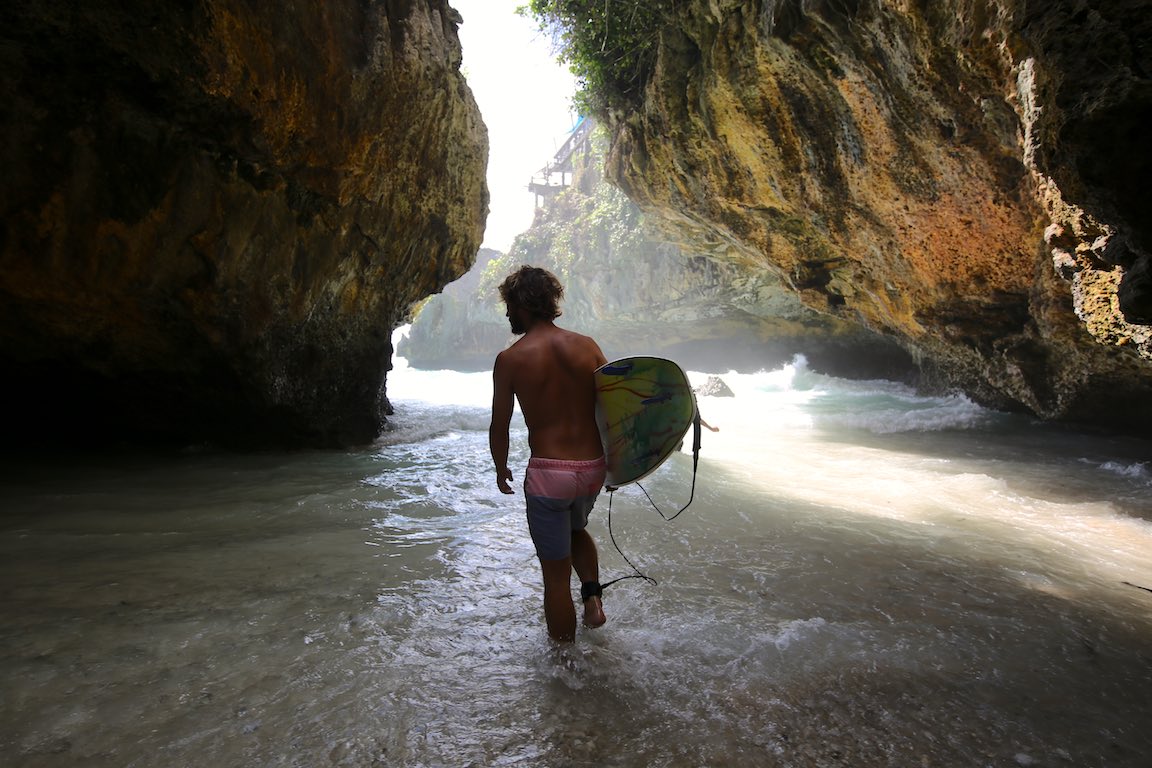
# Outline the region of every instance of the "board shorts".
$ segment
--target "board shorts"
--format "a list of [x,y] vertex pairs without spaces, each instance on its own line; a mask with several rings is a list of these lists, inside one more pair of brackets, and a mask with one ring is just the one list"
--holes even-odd
[[571,555],[571,533],[584,529],[606,476],[606,463],[603,457],[587,461],[561,460],[531,457],[525,472],[524,485],[529,530],[538,556],[542,560],[559,560]]

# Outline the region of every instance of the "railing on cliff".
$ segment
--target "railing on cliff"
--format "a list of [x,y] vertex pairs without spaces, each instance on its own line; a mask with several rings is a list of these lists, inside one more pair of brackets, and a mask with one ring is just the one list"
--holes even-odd
[[536,195],[536,207],[542,207],[550,198],[570,185],[573,172],[573,156],[586,150],[595,122],[593,118],[582,116],[572,130],[562,146],[557,150],[550,162],[534,174],[528,188]]

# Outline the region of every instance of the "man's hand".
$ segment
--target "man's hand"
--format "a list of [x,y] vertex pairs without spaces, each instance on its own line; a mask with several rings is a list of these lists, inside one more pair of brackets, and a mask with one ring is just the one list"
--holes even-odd
[[513,478],[512,471],[507,467],[497,470],[497,484],[500,491],[505,494],[513,494],[514,492],[510,485]]

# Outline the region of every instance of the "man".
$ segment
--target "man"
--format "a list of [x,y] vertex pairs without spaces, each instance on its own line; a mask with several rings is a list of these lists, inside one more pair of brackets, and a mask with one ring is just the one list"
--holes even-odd
[[509,450],[509,428],[515,398],[519,403],[528,431],[531,457],[524,478],[528,525],[543,572],[545,617],[549,635],[557,641],[572,641],[576,633],[576,616],[569,583],[574,569],[581,582],[584,624],[594,628],[604,624],[596,545],[586,529],[588,515],[605,480],[605,460],[595,417],[595,369],[607,362],[595,340],[555,326],[564,289],[553,274],[544,269],[525,266],[508,276],[499,287],[513,333],[522,337],[496,357],[493,373],[493,403],[489,439],[498,488],[511,495],[512,472],[507,465]]

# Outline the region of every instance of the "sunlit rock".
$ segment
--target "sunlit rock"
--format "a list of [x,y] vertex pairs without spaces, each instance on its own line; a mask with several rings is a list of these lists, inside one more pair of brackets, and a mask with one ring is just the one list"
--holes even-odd
[[518,236],[507,255],[483,250],[472,272],[423,304],[400,351],[415,368],[489,369],[496,354],[513,340],[496,287],[503,277],[524,263],[544,267],[557,273],[565,289],[560,325],[595,337],[608,359],[639,354],[665,356],[692,370],[749,372],[777,368],[803,353],[815,370],[848,377],[908,380],[916,369],[910,355],[892,340],[849,321],[807,308],[776,275],[729,259],[710,258],[729,247],[724,243],[677,242],[678,232],[653,230],[637,208],[616,188],[603,182],[603,144],[593,132],[573,161],[568,183],[551,190],[529,230]]
[[734,397],[735,395],[725,381],[719,376],[712,375],[707,377],[706,381],[694,390],[696,395],[702,397],[706,396],[713,397]]
[[638,109],[612,111],[608,173],[643,209],[681,232],[684,242],[725,243],[712,258],[776,274],[812,308],[896,336],[918,359],[928,386],[962,388],[984,403],[1054,418],[1094,421],[1139,430],[1152,426],[1152,346],[1147,279],[1151,233],[1148,146],[1144,135],[1152,110],[1147,41],[1152,33],[1152,16],[1142,4],[1122,2],[939,2],[774,3],[693,0],[679,5],[675,26],[661,32],[656,69]]

